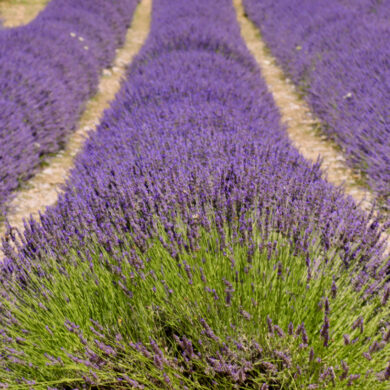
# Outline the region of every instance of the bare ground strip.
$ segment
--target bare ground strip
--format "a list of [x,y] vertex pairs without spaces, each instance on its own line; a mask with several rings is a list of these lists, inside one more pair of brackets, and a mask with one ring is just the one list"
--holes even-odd
[[35,18],[45,7],[49,0],[0,0],[0,18],[4,27],[14,27],[22,25],[27,24]]

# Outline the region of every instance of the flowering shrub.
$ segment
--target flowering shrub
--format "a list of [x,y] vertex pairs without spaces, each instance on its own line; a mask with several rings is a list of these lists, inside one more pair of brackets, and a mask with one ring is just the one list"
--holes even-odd
[[112,5],[103,0],[73,1],[52,0],[31,24],[21,27],[1,30],[0,38],[0,215],[4,210],[6,201],[20,182],[30,177],[36,169],[44,155],[58,151],[74,127],[86,101],[96,91],[100,70],[111,63],[117,47],[122,43],[136,5],[137,0],[121,0]]
[[299,86],[314,111],[323,123],[323,129],[328,136],[340,145],[347,157],[349,164],[361,171],[367,182],[378,195],[387,210],[390,206],[390,167],[388,134],[390,129],[390,78],[389,74],[390,60],[390,30],[388,22],[390,15],[390,8],[387,2],[368,0],[360,0],[351,2],[314,0],[272,1],[244,0],[245,8],[249,16],[260,28],[264,37],[272,52],[285,70]]
[[309,165],[291,145],[280,123],[279,114],[253,59],[242,41],[230,0],[203,1],[155,0],[150,37],[127,73],[127,80],[97,131],[90,137],[56,206],[49,208],[39,221],[30,220],[22,236],[10,228],[3,246],[7,257],[3,266],[0,323],[0,382],[35,388],[165,388],[169,389],[244,388],[274,389],[375,386],[375,390],[389,387],[390,334],[388,268],[377,222],[357,208],[352,201],[322,179],[318,165]]

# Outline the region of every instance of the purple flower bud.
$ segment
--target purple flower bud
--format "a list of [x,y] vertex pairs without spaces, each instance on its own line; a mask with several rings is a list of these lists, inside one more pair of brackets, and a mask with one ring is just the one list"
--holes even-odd
[[333,299],[335,299],[337,295],[337,286],[334,279],[333,278],[331,289],[331,295]]
[[351,374],[349,377],[348,382],[348,386],[352,386],[352,383],[360,378],[360,375],[358,374]]
[[283,352],[278,351],[274,351],[275,356],[276,356],[281,359],[283,363],[287,368],[291,368],[292,366],[292,361],[291,357],[286,354]]
[[282,278],[283,271],[283,267],[281,262],[279,261],[277,264],[277,272],[278,278]]
[[45,328],[48,332],[49,334],[53,336],[53,333],[49,327],[49,326],[46,325]]
[[355,330],[356,328],[360,328],[360,332],[363,333],[364,329],[364,325],[363,323],[364,321],[362,316],[358,317],[358,319],[356,319],[352,326],[352,330]]
[[345,361],[341,361],[341,364],[343,371],[339,378],[340,380],[344,380],[347,376],[349,371],[349,367]]
[[324,301],[324,310],[326,315],[328,315],[330,310],[330,307],[328,298],[326,297]]
[[284,336],[285,338],[285,333],[283,331],[278,325],[274,325],[274,329],[279,337],[283,338]]
[[251,315],[249,313],[242,309],[240,309],[240,313],[245,319],[249,321],[251,319]]
[[381,345],[376,341],[375,341],[370,345],[369,350],[370,354],[372,354],[380,350],[381,349]]
[[314,350],[315,349],[311,348],[309,354],[309,362],[312,362],[314,360],[315,356]]
[[272,320],[267,314],[267,320],[268,332],[273,335],[274,334],[273,323],[272,325]]
[[90,326],[90,329],[92,332],[93,333],[97,336],[103,339],[106,337],[101,333],[100,333],[92,326]]
[[294,331],[294,327],[292,322],[290,322],[288,326],[288,331],[289,335],[293,335]]
[[207,283],[207,280],[202,267],[199,267],[201,278],[201,279],[203,283]]
[[382,297],[382,301],[381,302],[383,306],[385,306],[390,296],[390,285],[387,285],[384,291],[384,293]]
[[219,339],[214,333],[207,323],[202,317],[200,320],[200,322],[201,324],[205,330],[205,332],[206,336],[214,340],[215,341],[219,341]]
[[83,345],[87,345],[88,343],[86,339],[81,335],[83,334],[79,334],[79,338],[81,342]]
[[390,327],[389,327],[386,332],[385,332],[383,336],[383,340],[386,342],[389,342],[390,340]]
[[155,365],[159,370],[163,370],[164,366],[164,362],[163,359],[160,355],[156,354],[153,356],[153,360]]
[[172,383],[171,382],[171,381],[168,375],[164,372],[163,374],[164,378],[164,381],[168,384]]
[[100,340],[95,339],[94,341],[97,347],[103,352],[108,355],[116,356],[117,354],[115,350],[111,347],[99,341]]
[[332,382],[333,384],[334,387],[335,385],[336,375],[334,371],[334,369],[331,365],[328,369],[329,374]]
[[131,379],[128,375],[124,374],[121,374],[122,378],[127,382],[134,388],[139,389],[143,389],[144,387],[143,385],[139,384],[140,383],[133,379]]
[[266,371],[271,371],[269,372],[274,373],[278,372],[277,367],[273,364],[269,362],[265,361],[263,361],[262,360],[261,365]]
[[226,294],[225,299],[226,304],[229,305],[231,304],[232,295],[232,291],[229,289],[225,289]]
[[330,325],[329,323],[329,319],[327,315],[325,315],[325,317],[323,325],[320,331],[320,335],[323,337],[324,341],[323,345],[326,347],[328,346],[329,342],[329,329]]
[[385,371],[384,372],[384,379],[386,380],[390,380],[390,361]]
[[364,356],[367,360],[371,361],[369,360],[372,360],[372,357],[370,353],[368,352],[363,352],[362,356],[363,354],[363,358]]
[[244,383],[246,379],[246,375],[244,370],[242,367],[238,372],[238,382],[240,383]]
[[296,334],[297,335],[301,335],[302,339],[302,342],[305,344],[309,344],[308,336],[303,322],[297,327]]

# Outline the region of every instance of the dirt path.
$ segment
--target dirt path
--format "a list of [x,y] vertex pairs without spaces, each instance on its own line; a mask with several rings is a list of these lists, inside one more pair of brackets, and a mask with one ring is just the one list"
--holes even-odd
[[283,72],[267,49],[256,26],[245,16],[243,7],[242,0],[234,0],[242,35],[250,51],[260,66],[262,74],[282,115],[282,120],[287,126],[287,132],[293,144],[308,161],[315,161],[320,157],[324,160],[322,165],[326,179],[337,186],[343,185],[347,194],[353,197],[356,202],[363,208],[367,210],[371,207],[374,198],[371,192],[359,184],[359,178],[346,164],[343,154],[337,150],[335,145],[319,134],[318,130],[320,126],[319,121],[315,119],[308,106],[298,95],[295,87],[285,76]]
[[[119,90],[126,68],[143,44],[149,32],[152,0],[142,0],[135,12],[131,26],[128,30],[124,46],[118,50],[113,66],[109,69],[105,69],[101,78],[97,94],[90,100],[79,122],[78,129],[70,136],[65,150],[61,151],[53,157],[47,159],[47,167],[37,174],[25,184],[24,188],[17,192],[9,205],[9,211],[7,215],[10,224],[22,231],[23,227],[23,220],[31,216],[36,217],[48,206],[55,204],[61,187],[65,182],[69,171],[73,166],[74,157],[81,150],[89,132],[94,130],[98,124],[104,111],[110,104]],[[4,223],[0,228],[0,237],[5,233]]]
[[0,17],[5,27],[14,27],[28,23],[36,17],[40,11],[44,9],[49,0],[0,0]]

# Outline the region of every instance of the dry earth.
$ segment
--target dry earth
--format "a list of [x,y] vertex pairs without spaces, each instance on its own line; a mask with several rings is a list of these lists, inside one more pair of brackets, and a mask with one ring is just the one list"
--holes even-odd
[[5,27],[14,27],[28,23],[35,18],[38,14],[45,6],[49,0],[0,0],[0,17]]
[[[124,46],[118,50],[115,60],[111,68],[104,70],[99,85],[97,94],[89,101],[79,123],[78,128],[70,137],[65,149],[54,156],[47,159],[47,167],[43,169],[24,185],[22,189],[16,193],[9,205],[7,217],[10,224],[21,231],[23,230],[23,220],[29,216],[38,217],[40,212],[44,212],[46,207],[55,204],[59,193],[73,165],[74,158],[81,150],[89,132],[95,130],[102,116],[105,109],[109,107],[116,94],[119,90],[128,65],[144,43],[150,29],[151,0],[142,0],[135,12],[132,23],[127,33]],[[0,236],[6,232],[3,224],[0,228]]]

